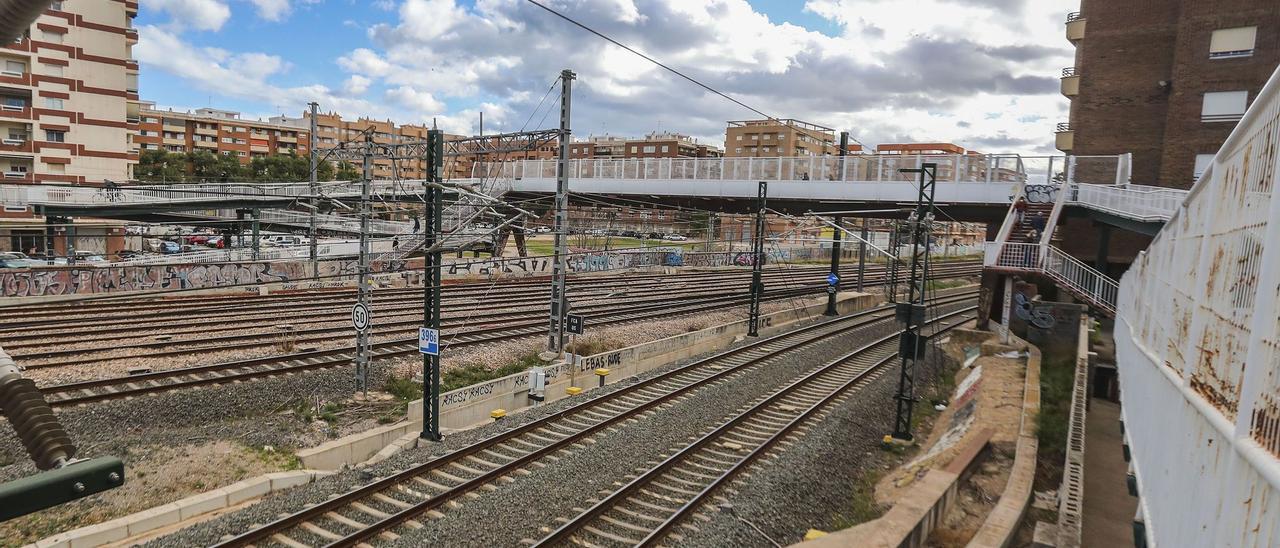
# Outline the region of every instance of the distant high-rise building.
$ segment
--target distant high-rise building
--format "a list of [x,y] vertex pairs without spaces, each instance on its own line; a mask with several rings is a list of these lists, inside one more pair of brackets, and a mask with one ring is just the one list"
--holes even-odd
[[1187,188],[1195,181],[1280,62],[1280,4],[1275,0],[1081,0],[1081,11],[1067,16],[1066,36],[1076,47],[1075,65],[1063,70],[1060,91],[1071,99],[1070,121],[1058,126],[1057,148],[1077,156],[1133,153],[1132,183]]
[[129,138],[137,128],[137,65],[130,50],[139,38],[132,24],[138,8],[136,1],[94,1],[55,1],[28,29],[21,38],[0,48],[0,181],[11,182],[99,183],[105,180],[124,180],[130,178],[138,155]]

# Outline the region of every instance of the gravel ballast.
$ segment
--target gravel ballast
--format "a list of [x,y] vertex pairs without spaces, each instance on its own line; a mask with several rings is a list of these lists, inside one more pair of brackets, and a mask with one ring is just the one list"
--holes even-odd
[[[716,425],[740,407],[768,393],[806,371],[846,351],[854,342],[890,332],[894,326],[891,320],[772,359],[767,366],[699,390],[696,395],[678,400],[638,421],[625,423],[615,430],[595,436],[595,443],[576,447],[529,469],[530,475],[515,475],[512,483],[496,482],[494,491],[478,491],[479,498],[461,500],[462,507],[446,510],[443,519],[423,519],[426,528],[396,530],[402,536],[397,545],[447,544],[453,546],[505,546],[518,544],[522,539],[540,537],[557,525],[555,518],[573,515],[603,490],[611,491],[621,485],[626,476]],[[554,413],[574,402],[564,401],[515,415],[504,422],[448,436],[442,444],[406,451],[366,470],[354,470],[268,498],[260,504],[152,542],[153,546],[186,546],[212,543],[226,534],[240,533],[250,525],[264,523],[362,483],[450,451],[548,413]],[[616,390],[635,381],[610,385],[603,390]],[[311,540],[300,534],[297,540]]]

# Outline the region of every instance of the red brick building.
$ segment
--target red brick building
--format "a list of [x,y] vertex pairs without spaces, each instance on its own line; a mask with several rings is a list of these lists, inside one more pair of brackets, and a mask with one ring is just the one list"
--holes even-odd
[[1280,61],[1280,4],[1273,0],[1081,0],[1081,11],[1068,16],[1066,36],[1076,47],[1075,66],[1063,70],[1062,92],[1071,99],[1070,122],[1059,125],[1057,148],[1074,155],[1133,153],[1132,183],[1189,188],[1203,167],[1219,148]]

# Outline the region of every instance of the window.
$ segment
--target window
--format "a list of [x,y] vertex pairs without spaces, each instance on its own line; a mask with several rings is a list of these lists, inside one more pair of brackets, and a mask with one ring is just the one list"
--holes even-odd
[[56,163],[45,163],[45,172],[52,174],[65,174],[65,165]]
[[65,131],[55,130],[45,130],[46,137],[45,141],[54,142],[65,142]]
[[1248,91],[1225,91],[1223,92],[1206,92],[1203,99],[1202,110],[1202,121],[1207,122],[1239,121],[1247,109]]
[[751,136],[751,140],[754,141],[755,141],[759,140],[759,136],[755,134],[752,134]]
[[21,110],[27,106],[26,102],[22,97],[4,96],[2,105],[5,110]]
[[771,140],[773,135],[771,134],[764,134],[764,140]]
[[1216,154],[1209,153],[1211,154],[1197,154],[1195,160],[1195,165],[1193,175],[1194,180],[1198,180],[1210,166]]
[[57,98],[45,97],[45,104],[47,108],[61,110],[64,108],[64,103],[63,99]]
[[5,63],[5,67],[3,73],[7,76],[21,76],[26,70],[26,66],[23,62],[8,60]]
[[661,148],[661,152],[665,153],[669,152],[669,146],[667,145],[662,145]]
[[28,168],[26,165],[11,163],[10,165],[9,172],[16,173],[28,173]]
[[771,151],[771,147],[765,146],[766,147],[762,147],[762,152],[764,152],[766,153]]
[[63,11],[64,9],[63,7],[64,1],[60,0],[55,0],[50,4],[50,9],[58,11]]
[[64,34],[62,33],[41,30],[43,41],[47,42],[60,44],[63,43]]
[[1213,31],[1211,39],[1209,57],[1213,59],[1251,56],[1255,47],[1257,26],[1222,29]]
[[742,141],[742,135],[740,134],[738,135],[736,135],[736,141]]
[[783,140],[785,139],[785,135],[782,133],[778,133],[777,135],[777,139],[779,140]]
[[58,77],[64,77],[64,67],[60,65],[46,64],[42,64],[42,72],[46,75]]
[[741,147],[736,147],[735,150],[735,154],[740,154],[743,152],[743,148]]
[[651,145],[652,146],[644,146],[644,148],[643,152],[646,153],[653,153],[656,151],[656,147]]
[[232,143],[232,138],[228,137],[222,137],[221,140],[222,143],[226,143],[228,144]]
[[638,149],[638,147],[636,146],[632,146],[631,149],[631,153],[636,153]]

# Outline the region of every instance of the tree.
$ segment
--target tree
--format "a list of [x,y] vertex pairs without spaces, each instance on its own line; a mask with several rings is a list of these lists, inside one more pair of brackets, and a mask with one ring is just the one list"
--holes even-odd
[[185,177],[187,160],[184,154],[171,154],[163,150],[145,150],[140,154],[139,162],[134,171],[134,175],[136,179],[148,181],[171,181],[180,180]]
[[356,169],[354,165],[347,161],[343,161],[339,164],[336,176],[336,180],[343,180],[348,181],[361,179],[362,175],[361,172]]

